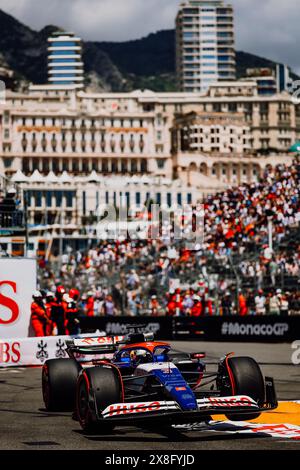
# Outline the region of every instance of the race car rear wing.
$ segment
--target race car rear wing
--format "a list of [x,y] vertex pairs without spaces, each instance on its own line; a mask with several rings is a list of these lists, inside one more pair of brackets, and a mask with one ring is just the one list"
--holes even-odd
[[117,351],[119,346],[123,344],[132,344],[137,342],[141,342],[152,341],[154,337],[153,333],[138,333],[134,332],[129,334],[125,336],[103,336],[91,337],[79,338],[71,339],[66,341],[67,348],[67,352],[69,356],[74,357],[74,354],[82,354],[86,355],[91,354],[109,354],[113,353]]
[[67,348],[67,352],[69,356],[74,357],[74,354],[94,355],[97,354],[111,354],[117,351],[119,345],[124,343],[125,336],[99,336],[97,337],[93,337],[79,338],[71,339],[66,341]]

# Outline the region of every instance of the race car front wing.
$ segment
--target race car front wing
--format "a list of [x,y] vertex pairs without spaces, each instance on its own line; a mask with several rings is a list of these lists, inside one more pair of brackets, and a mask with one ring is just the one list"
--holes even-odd
[[197,409],[190,411],[183,411],[175,401],[154,401],[150,402],[118,403],[110,405],[97,417],[106,421],[112,421],[116,424],[129,424],[130,421],[137,426],[139,422],[143,423],[152,421],[156,422],[160,421],[165,423],[180,424],[192,422],[207,421],[212,415],[226,415],[230,414],[247,415],[255,413],[259,414],[266,411],[276,409],[278,405],[272,379],[266,378],[266,402],[260,407],[257,402],[248,396],[210,397],[197,399]]

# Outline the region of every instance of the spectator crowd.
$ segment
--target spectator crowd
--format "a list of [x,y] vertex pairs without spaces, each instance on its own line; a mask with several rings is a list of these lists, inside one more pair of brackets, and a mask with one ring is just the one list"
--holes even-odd
[[[143,315],[161,316],[246,315],[279,315],[300,314],[300,295],[299,291],[300,269],[299,227],[300,217],[299,183],[300,177],[300,164],[296,162],[291,168],[283,164],[273,170],[268,170],[258,184],[245,184],[208,197],[204,200],[205,223],[205,233],[203,245],[193,252],[185,247],[183,242],[171,243],[167,237],[153,240],[130,240],[102,241],[84,251],[67,250],[59,261],[60,267],[58,272],[52,262],[41,259],[39,263],[40,288],[48,292],[33,300],[38,306],[32,316],[42,314],[47,332],[62,328],[55,319],[60,311],[65,332],[77,331],[80,315],[92,316]],[[272,244],[270,247],[270,223],[272,231]]]

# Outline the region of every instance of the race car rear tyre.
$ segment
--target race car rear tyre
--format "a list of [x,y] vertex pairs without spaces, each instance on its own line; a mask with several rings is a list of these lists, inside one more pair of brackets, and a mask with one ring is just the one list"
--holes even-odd
[[[225,362],[229,381],[232,395],[245,395],[255,400],[260,407],[265,403],[265,382],[260,368],[256,361],[249,357],[229,357]],[[250,413],[248,414],[229,414],[225,416],[232,421],[246,421],[255,419],[259,417],[261,413]]]
[[54,359],[50,360],[47,360],[44,365],[42,371],[42,390],[45,407],[47,411],[73,411],[75,406],[76,384],[78,375],[81,369],[80,365],[73,359]]
[[76,390],[76,407],[77,417],[84,432],[90,434],[98,434],[109,433],[115,428],[112,424],[105,421],[101,416],[101,412],[110,405],[115,403],[119,403],[123,401],[122,394],[122,386],[118,371],[111,367],[96,366],[96,367],[88,368],[82,371],[78,378]]

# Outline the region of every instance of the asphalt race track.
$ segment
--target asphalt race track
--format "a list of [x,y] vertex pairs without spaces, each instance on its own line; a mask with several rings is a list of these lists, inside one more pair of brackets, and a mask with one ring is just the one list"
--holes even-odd
[[[177,452],[181,450],[209,450],[274,449],[287,450],[300,448],[300,404],[291,403],[300,399],[300,366],[294,366],[291,362],[292,349],[289,344],[272,345],[268,344],[245,344],[176,342],[172,345],[178,350],[193,351],[207,351],[207,362],[214,362],[225,353],[232,351],[239,355],[251,355],[260,363],[265,374],[274,377],[279,400],[292,402],[280,404],[280,409],[270,415],[265,413],[260,421],[262,429],[254,432],[244,423],[238,426],[223,421],[224,417],[219,417],[209,425],[195,425],[193,431],[189,428],[179,428],[158,432],[133,428],[117,428],[113,435],[101,436],[84,436],[77,422],[72,420],[69,414],[61,413],[51,414],[44,411],[41,393],[41,368],[19,369],[0,369],[0,427],[1,431],[0,450],[13,450],[18,449],[27,450],[47,450],[51,449],[62,450],[94,450],[101,449],[109,451],[126,450],[165,450]],[[288,425],[294,426],[295,430],[289,431]],[[277,436],[272,438],[271,432]]]

